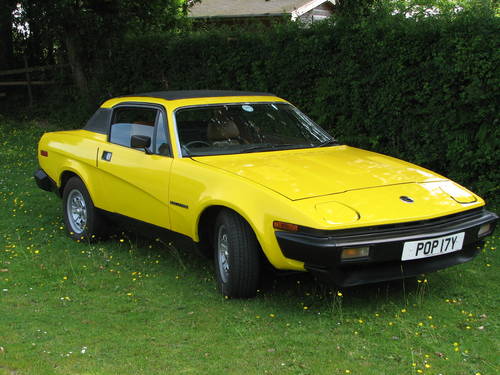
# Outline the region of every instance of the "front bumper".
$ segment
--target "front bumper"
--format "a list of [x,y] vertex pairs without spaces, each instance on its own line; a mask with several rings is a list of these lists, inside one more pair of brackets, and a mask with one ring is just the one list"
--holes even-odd
[[[472,260],[478,254],[478,247],[486,236],[493,232],[498,216],[483,209],[475,209],[470,211],[425,221],[333,231],[315,231],[293,232],[279,231],[275,232],[280,248],[286,257],[304,262],[306,269],[341,286],[351,286],[411,277],[445,268]],[[447,254],[414,260],[401,261],[404,242],[428,239],[460,233],[465,233],[462,250]],[[341,259],[342,249],[370,246],[369,256],[363,258]],[[481,226],[488,223],[492,224],[490,230],[479,238],[478,231]]]

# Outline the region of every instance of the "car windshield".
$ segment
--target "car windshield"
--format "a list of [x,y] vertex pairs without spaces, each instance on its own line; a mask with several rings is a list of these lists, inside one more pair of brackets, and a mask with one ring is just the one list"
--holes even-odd
[[256,152],[329,146],[336,143],[330,135],[292,105],[284,103],[245,103],[243,104],[233,104],[211,105],[182,108],[176,111],[175,116],[178,135],[183,156],[199,156]]

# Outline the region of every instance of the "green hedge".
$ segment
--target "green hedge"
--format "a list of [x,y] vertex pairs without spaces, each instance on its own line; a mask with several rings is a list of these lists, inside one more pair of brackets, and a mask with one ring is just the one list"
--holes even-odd
[[127,39],[114,51],[104,51],[94,77],[94,90],[101,98],[128,93],[167,89],[240,89],[272,92],[289,100],[301,108],[342,142],[399,157],[438,171],[480,192],[490,198],[496,198],[500,179],[498,102],[500,83],[500,18],[470,12],[455,16],[432,17],[415,20],[399,16],[377,15],[354,21],[338,20],[303,29],[294,23],[250,30],[209,30],[185,33],[140,36]]

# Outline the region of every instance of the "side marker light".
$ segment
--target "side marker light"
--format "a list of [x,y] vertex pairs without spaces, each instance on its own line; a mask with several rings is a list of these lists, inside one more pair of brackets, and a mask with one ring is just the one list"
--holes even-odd
[[273,224],[273,228],[282,230],[296,232],[299,230],[299,226],[295,224],[288,223],[279,221],[274,221]]

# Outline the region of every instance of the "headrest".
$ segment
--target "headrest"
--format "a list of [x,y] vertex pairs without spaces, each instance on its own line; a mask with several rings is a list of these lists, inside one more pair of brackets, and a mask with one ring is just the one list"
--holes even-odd
[[228,119],[224,121],[214,121],[208,124],[207,135],[208,140],[213,141],[218,141],[238,138],[240,134],[239,130],[236,124],[231,120]]

